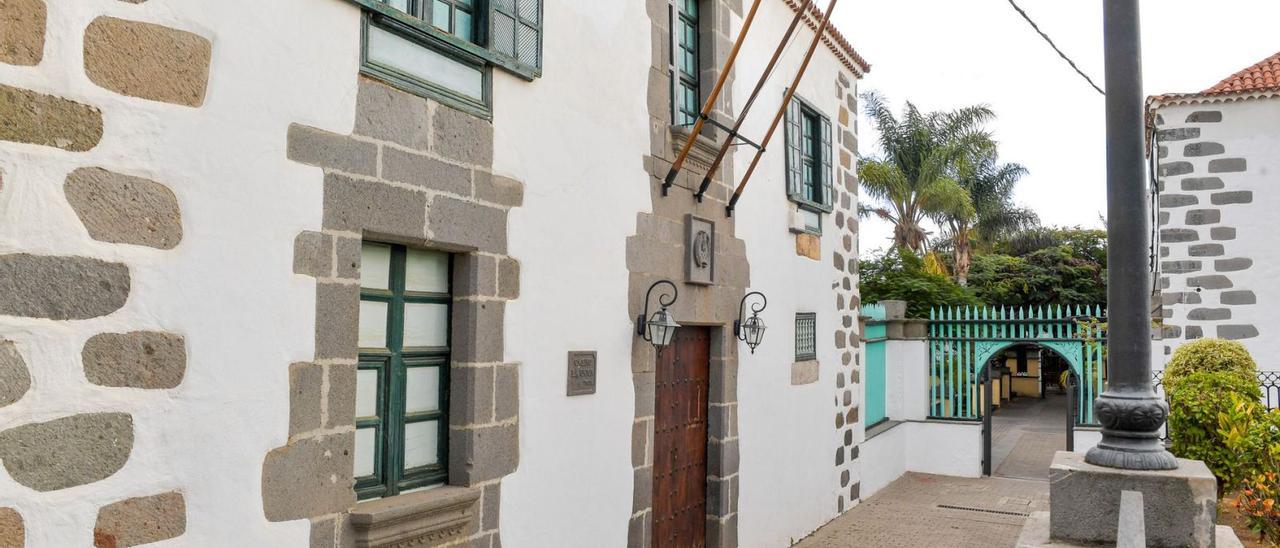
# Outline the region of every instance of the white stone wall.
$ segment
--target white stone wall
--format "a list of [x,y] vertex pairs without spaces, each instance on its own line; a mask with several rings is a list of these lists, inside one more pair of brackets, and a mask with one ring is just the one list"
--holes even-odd
[[1156,347],[1155,368],[1161,369],[1172,351],[1188,340],[1207,336],[1238,340],[1246,346],[1264,370],[1280,370],[1280,366],[1266,359],[1280,349],[1276,334],[1280,332],[1280,288],[1273,282],[1280,273],[1280,249],[1274,245],[1274,216],[1280,205],[1280,192],[1275,187],[1275,177],[1280,168],[1280,99],[1266,98],[1232,102],[1166,106],[1156,110],[1160,160],[1158,175],[1162,183],[1159,212],[1161,278],[1159,282],[1165,325],[1163,339]]

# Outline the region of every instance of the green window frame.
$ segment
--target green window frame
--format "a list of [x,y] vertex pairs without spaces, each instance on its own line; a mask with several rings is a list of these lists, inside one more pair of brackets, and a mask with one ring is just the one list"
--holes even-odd
[[816,360],[816,313],[797,313],[795,319],[795,362]]
[[355,488],[359,500],[393,496],[405,491],[447,482],[451,312],[453,258],[450,254],[368,241],[362,243],[359,347],[357,377]]
[[833,154],[831,121],[818,110],[798,97],[794,95],[786,110],[785,133],[786,150],[785,154],[787,193],[789,199],[805,210],[821,214],[832,212],[834,208],[833,195]]
[[671,34],[670,60],[672,123],[677,126],[693,125],[701,114],[700,57],[700,23],[699,0],[669,0],[669,11]]

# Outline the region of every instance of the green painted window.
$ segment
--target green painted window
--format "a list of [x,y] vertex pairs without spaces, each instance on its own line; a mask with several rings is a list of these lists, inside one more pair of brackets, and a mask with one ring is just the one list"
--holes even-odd
[[816,359],[816,313],[797,313],[795,319],[795,361],[807,361]]
[[701,112],[699,45],[699,0],[671,0],[670,6],[672,35],[671,58],[671,66],[673,123],[678,126],[691,125],[695,123]]
[[359,499],[392,496],[410,489],[443,483],[447,480],[447,462],[451,297],[451,255],[444,253],[366,241],[362,246],[360,292],[354,474]]
[[432,24],[436,28],[472,43],[477,43],[476,23],[480,20],[476,16],[479,0],[380,0],[395,9]]
[[799,205],[802,211],[813,214],[830,213],[833,209],[833,155],[831,122],[817,110],[797,97],[793,98],[787,109],[785,130],[786,134],[786,177],[788,197]]

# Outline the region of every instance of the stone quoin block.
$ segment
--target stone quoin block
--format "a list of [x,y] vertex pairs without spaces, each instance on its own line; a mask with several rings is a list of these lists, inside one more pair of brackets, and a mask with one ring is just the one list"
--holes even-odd
[[1168,224],[1171,218],[1171,214],[1168,212],[1160,211],[1158,217],[1158,226],[1164,226]]
[[426,195],[420,192],[380,183],[354,179],[331,173],[325,175],[323,226],[330,229],[360,232],[365,231],[387,234],[415,235],[424,233],[425,227]]
[[333,237],[319,232],[303,231],[296,236],[294,242],[293,269],[294,273],[318,278],[331,276],[333,272]]
[[1160,229],[1160,235],[1161,241],[1169,243],[1186,242],[1195,241],[1199,239],[1197,231],[1190,229]]
[[155,495],[132,498],[110,504],[99,509],[94,531],[95,546],[99,548],[110,548],[142,545],[179,537],[186,532],[186,508],[184,496],[179,492],[170,492]]
[[381,179],[454,194],[469,198],[472,194],[471,171],[466,168],[434,159],[427,156],[399,150],[385,146],[382,151],[382,166]]
[[432,150],[441,156],[455,160],[465,164],[484,166],[492,165],[493,159],[493,126],[487,121],[448,107],[437,106],[434,111],[432,120],[433,128]]
[[359,287],[353,284],[327,283],[316,283],[316,317],[315,356],[316,360],[329,359],[340,359],[353,360],[357,358],[358,332]]
[[502,361],[504,352],[503,335],[505,304],[500,301],[460,301],[453,306],[452,331],[453,359],[459,362],[470,363],[494,363]]
[[1158,170],[1160,177],[1170,177],[1188,174],[1194,172],[1194,166],[1189,162],[1181,161],[1162,163]]
[[47,9],[43,0],[6,0],[0,3],[0,62],[15,65],[35,66],[42,61],[46,30]]
[[1199,271],[1203,265],[1200,261],[1190,260],[1184,260],[1180,261],[1165,261],[1160,264],[1163,271],[1172,274],[1186,273]]
[[67,99],[0,84],[0,140],[53,147],[75,152],[88,151],[97,145],[103,134],[103,120],[101,111],[97,108]]
[[1214,269],[1218,272],[1230,272],[1246,270],[1253,266],[1253,260],[1248,258],[1233,258],[1214,261]]
[[1231,319],[1231,310],[1224,308],[1199,308],[1191,310],[1187,313],[1187,319],[1194,321],[1215,321]]
[[430,112],[430,102],[422,97],[397,90],[377,81],[361,77],[359,83],[354,134],[384,141],[389,141],[415,150],[424,151],[428,149],[431,131]]
[[153,389],[169,389],[177,387],[184,378],[187,362],[185,339],[181,335],[159,332],[138,331],[127,333],[108,333],[96,335],[86,342],[82,351],[82,360],[86,376],[90,382],[102,386]]
[[1222,113],[1219,111],[1195,111],[1187,116],[1186,123],[1216,123],[1222,121]]
[[1220,275],[1207,275],[1203,276],[1195,276],[1187,279],[1187,283],[1188,287],[1199,287],[1205,289],[1224,289],[1234,287],[1231,281],[1228,277]]
[[1159,131],[1157,136],[1160,141],[1176,141],[1194,139],[1200,137],[1201,130],[1198,128],[1175,128]]
[[1189,157],[1200,157],[1224,154],[1226,149],[1222,144],[1211,142],[1190,143],[1184,147],[1184,156]]
[[296,162],[359,175],[374,176],[377,172],[378,148],[375,144],[354,139],[347,136],[329,132],[308,126],[294,123],[289,126],[287,133],[287,158]]
[[1201,300],[1200,294],[1195,292],[1166,292],[1161,294],[1161,301],[1163,306],[1170,306],[1178,304],[1199,304]]
[[453,367],[449,369],[451,391],[449,421],[452,426],[464,427],[494,422],[494,399],[496,367],[488,365],[475,366],[470,365],[463,367]]
[[483,255],[482,254],[459,254],[454,256],[453,283],[453,290],[455,295],[467,297],[482,296],[488,297],[495,296],[498,290],[498,258],[490,255]]
[[335,363],[327,366],[329,385],[327,396],[328,407],[326,412],[324,428],[331,429],[355,426],[355,409],[357,394],[357,366],[352,363]]
[[1181,182],[1181,190],[1188,191],[1217,190],[1225,187],[1225,183],[1219,177],[1205,177],[1201,178],[1184,178]]
[[0,408],[10,405],[18,401],[24,396],[31,386],[31,378],[24,359],[18,351],[14,343],[10,341],[0,341]]
[[107,315],[121,308],[127,300],[131,285],[128,267],[122,264],[82,257],[46,256],[23,254],[0,255],[0,315],[6,315],[64,320],[92,318]]
[[201,106],[205,98],[212,48],[209,40],[194,33],[154,24],[102,16],[90,23],[84,34],[84,61],[85,71],[90,80],[99,86],[121,94],[150,100],[195,107]]
[[1243,172],[1247,170],[1247,160],[1243,158],[1230,158],[1226,159],[1217,159],[1210,162],[1208,168],[1209,173],[1224,173]]
[[1181,327],[1173,325],[1162,325],[1161,337],[1166,339],[1177,338],[1181,336],[1182,332]]
[[474,174],[475,197],[482,201],[493,203],[506,207],[518,207],[523,204],[524,186],[520,181],[477,170]]
[[1188,252],[1190,257],[1205,257],[1220,256],[1224,254],[1224,246],[1221,244],[1198,244],[1190,246]]
[[116,473],[127,461],[131,452],[134,438],[132,417],[125,413],[90,413],[69,416],[40,423],[31,423],[0,432],[0,459],[11,477],[20,484],[41,492],[53,491],[100,481]]
[[1203,328],[1200,326],[1187,326],[1185,332],[1185,338],[1188,340],[1192,340],[1199,339],[1203,337]]
[[519,463],[519,429],[517,424],[505,424],[484,427],[463,429],[450,428],[449,475],[451,483],[456,481],[459,485],[470,486],[502,477],[514,471]]
[[1227,192],[1215,193],[1211,195],[1211,203],[1215,205],[1246,204],[1253,202],[1253,191],[1231,191]]
[[295,363],[290,365],[288,370],[290,393],[289,437],[293,437],[320,428],[323,420],[324,369],[321,365],[310,363]]
[[1234,240],[1236,237],[1236,228],[1230,227],[1216,227],[1211,228],[1210,235],[1212,240],[1219,241]]
[[175,194],[163,184],[144,178],[121,174],[98,168],[80,168],[69,174],[64,184],[66,198],[93,239],[105,242],[139,245],[161,249],[172,249],[181,241],[183,234],[181,211]]
[[1216,331],[1218,338],[1230,340],[1236,340],[1252,338],[1259,336],[1259,331],[1254,325],[1218,325]]
[[483,251],[502,254],[507,252],[507,219],[505,210],[444,196],[435,196],[430,205],[430,236],[434,241],[474,248]]
[[1198,198],[1192,195],[1168,194],[1162,194],[1159,198],[1159,206],[1162,208],[1172,208],[1189,206],[1199,203]]
[[23,548],[25,545],[25,528],[22,516],[15,510],[11,508],[0,507],[0,547],[7,548]]
[[1220,294],[1220,302],[1225,305],[1249,305],[1257,303],[1257,298],[1253,291],[1243,290],[1238,290],[1234,291],[1225,291]]
[[517,418],[519,413],[519,364],[504,364],[496,368],[494,404],[494,420],[501,422]]
[[264,461],[261,482],[264,513],[267,520],[273,522],[300,519],[345,511],[355,503],[353,472],[354,431],[301,439],[269,452]]
[[1187,211],[1184,222],[1188,225],[1204,225],[1217,223],[1221,221],[1221,211],[1212,209],[1198,209]]
[[504,257],[498,261],[498,297],[505,299],[515,299],[519,297],[520,293],[520,262],[515,259],[508,257]]

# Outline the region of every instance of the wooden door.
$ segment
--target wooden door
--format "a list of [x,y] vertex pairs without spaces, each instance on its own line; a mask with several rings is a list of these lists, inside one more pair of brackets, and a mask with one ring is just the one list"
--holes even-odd
[[705,547],[707,432],[710,334],[708,328],[682,327],[676,331],[672,344],[661,352],[657,360],[655,396],[655,433],[653,479],[653,546],[664,548]]

